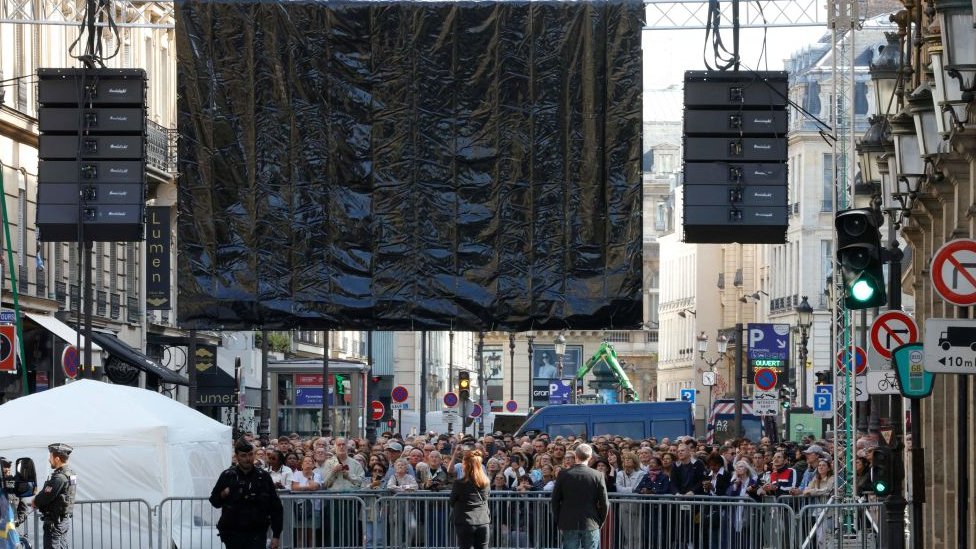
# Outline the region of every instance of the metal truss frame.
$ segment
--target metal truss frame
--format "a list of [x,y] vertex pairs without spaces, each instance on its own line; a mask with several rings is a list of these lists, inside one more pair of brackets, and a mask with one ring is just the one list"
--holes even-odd
[[[752,0],[739,2],[739,26],[744,29],[751,28],[827,26],[827,10],[822,0]],[[647,23],[643,30],[695,30],[707,28],[709,12],[709,2],[701,0],[645,0]],[[732,2],[719,2],[721,27],[732,28]]]
[[[72,26],[81,24],[87,0],[0,0],[0,24],[18,24],[41,25]],[[173,1],[107,0],[99,0],[102,4],[108,7],[117,27],[128,28],[172,29],[175,24],[175,12],[176,6]],[[104,22],[97,26],[108,26]]]

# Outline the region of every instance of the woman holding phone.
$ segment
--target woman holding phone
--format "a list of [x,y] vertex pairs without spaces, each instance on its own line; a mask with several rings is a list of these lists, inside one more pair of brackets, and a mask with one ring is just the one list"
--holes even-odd
[[460,549],[487,549],[490,518],[488,508],[489,480],[482,465],[482,452],[478,450],[465,452],[462,463],[463,477],[453,482],[451,495],[449,500]]

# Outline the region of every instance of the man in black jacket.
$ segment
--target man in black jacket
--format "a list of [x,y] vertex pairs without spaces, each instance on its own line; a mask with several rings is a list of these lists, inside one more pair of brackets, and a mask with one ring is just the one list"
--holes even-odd
[[[702,496],[706,494],[705,481],[709,480],[703,462],[694,458],[690,447],[684,443],[680,443],[677,448],[677,460],[673,466],[671,478],[672,482],[672,488],[677,495],[694,496]],[[692,547],[702,547],[700,538],[701,534],[700,524],[702,516],[700,504],[688,506],[682,505],[677,508],[677,545],[683,549],[690,543]]]
[[600,530],[607,517],[609,505],[604,475],[598,471],[589,467],[588,463],[592,455],[592,448],[587,444],[581,444],[575,449],[576,465],[568,469],[562,470],[556,478],[551,499],[552,511],[558,528],[562,531],[563,549],[600,549]]
[[272,530],[271,549],[279,549],[280,537],[283,527],[283,507],[270,475],[266,470],[254,468],[254,446],[242,437],[236,442],[235,451],[238,464],[222,472],[213,489],[209,500],[214,507],[223,509],[217,527],[221,539],[228,549],[265,549],[268,527]]

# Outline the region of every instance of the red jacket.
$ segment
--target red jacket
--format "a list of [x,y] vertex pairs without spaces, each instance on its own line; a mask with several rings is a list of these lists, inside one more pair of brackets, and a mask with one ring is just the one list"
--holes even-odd
[[799,477],[795,469],[785,466],[779,470],[775,470],[770,473],[770,484],[775,484],[776,486],[774,493],[767,493],[767,495],[775,495],[781,492],[785,492],[792,488],[797,486]]

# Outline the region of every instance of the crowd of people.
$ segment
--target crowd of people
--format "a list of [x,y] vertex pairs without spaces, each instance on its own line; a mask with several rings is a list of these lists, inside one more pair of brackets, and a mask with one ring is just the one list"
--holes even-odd
[[[394,492],[421,490],[436,491],[449,489],[452,481],[460,475],[463,450],[479,450],[485,457],[484,464],[492,491],[551,491],[560,471],[576,464],[572,449],[587,441],[571,436],[515,437],[498,433],[477,439],[471,435],[430,434],[405,436],[386,431],[372,444],[360,438],[301,437],[297,434],[270,440],[264,445],[249,432],[243,436],[255,445],[255,466],[269,471],[278,489],[295,491],[318,490],[388,490]],[[759,441],[737,439],[713,446],[691,437],[632,439],[607,435],[593,438],[594,455],[588,465],[604,473],[610,493],[728,495],[732,489],[753,497],[825,493],[833,484],[832,444],[827,440],[771,443],[766,437]],[[871,452],[859,451],[856,463],[860,478],[865,479]],[[859,450],[871,447],[859,443]],[[743,479],[735,489],[737,478]]]
[[[540,498],[556,489],[560,473],[576,466],[580,455],[590,456],[581,464],[600,473],[608,493],[643,495],[729,496],[751,498],[757,501],[770,497],[827,495],[834,488],[832,446],[828,439],[775,443],[765,440],[734,439],[720,444],[709,444],[689,436],[636,440],[619,436],[595,436],[590,442],[573,436],[515,436],[499,433],[478,438],[469,435],[432,433],[405,436],[386,431],[373,442],[358,438],[283,436],[263,443],[247,432],[243,438],[253,445],[253,467],[267,472],[278,491],[294,493],[324,491],[375,491],[380,494],[425,491],[449,493],[458,481],[465,478],[465,457],[476,455],[492,493],[526,494],[536,492]],[[332,516],[346,515],[328,529],[321,522],[330,518],[309,505],[309,515],[296,535],[296,546],[313,545],[317,531],[346,532],[353,540],[364,534],[368,543],[384,534],[371,531],[371,521],[367,521],[367,532],[350,531],[348,519],[356,510],[332,511]],[[620,538],[628,529],[612,523],[638,519],[628,514],[628,507],[621,504],[618,515],[602,524],[601,546],[605,549],[629,544]],[[860,493],[867,490],[871,440],[859,441],[857,463]],[[446,515],[434,522],[446,523]],[[512,542],[525,547],[526,540]],[[468,495],[480,492],[468,490]]]

